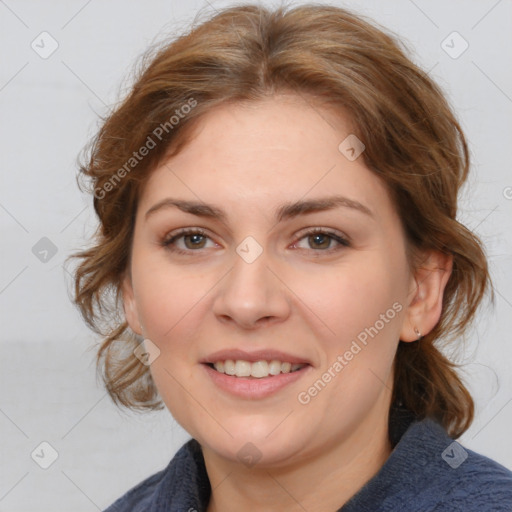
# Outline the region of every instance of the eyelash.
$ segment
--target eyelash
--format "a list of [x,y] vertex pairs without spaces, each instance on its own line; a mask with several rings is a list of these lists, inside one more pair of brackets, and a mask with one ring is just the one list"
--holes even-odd
[[[193,235],[199,235],[203,237],[210,238],[205,231],[199,228],[189,228],[181,230],[169,238],[162,240],[161,245],[170,251],[178,254],[189,255],[193,252],[200,252],[192,249],[185,250],[176,248],[174,245],[177,240],[186,236]],[[315,252],[326,253],[330,254],[331,253],[339,250],[343,247],[350,247],[351,245],[347,239],[335,232],[322,228],[312,228],[312,229],[302,234],[300,238],[294,244],[305,238],[319,234],[325,235],[340,244],[336,247],[328,249],[311,250]]]

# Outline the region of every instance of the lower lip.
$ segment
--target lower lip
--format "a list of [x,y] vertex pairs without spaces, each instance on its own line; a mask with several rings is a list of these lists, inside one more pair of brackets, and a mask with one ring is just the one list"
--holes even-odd
[[307,365],[301,369],[290,373],[282,373],[278,375],[261,378],[247,378],[231,376],[217,371],[206,364],[202,364],[211,379],[218,387],[227,392],[238,397],[248,399],[261,399],[276,393],[288,385],[298,380],[308,372],[311,366]]

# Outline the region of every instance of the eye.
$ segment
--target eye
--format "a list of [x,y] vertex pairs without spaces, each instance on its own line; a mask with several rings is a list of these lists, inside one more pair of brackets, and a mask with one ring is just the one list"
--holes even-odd
[[[165,238],[160,244],[169,250],[176,253],[185,254],[198,249],[204,249],[206,242],[209,238],[203,230],[194,228],[195,229],[184,229],[172,235]],[[184,246],[180,247],[178,243],[182,239]]]
[[[180,254],[189,254],[206,248],[207,241],[212,239],[202,229],[196,228],[183,229],[169,236],[162,240],[161,245],[170,251]],[[300,241],[305,240],[309,247],[299,247],[297,248],[309,250],[313,249],[316,252],[330,252],[339,250],[343,247],[349,247],[350,243],[347,238],[336,232],[323,228],[314,228],[302,234],[298,241],[294,243],[293,247],[297,247]]]
[[[349,247],[350,243],[347,239],[338,233],[322,228],[314,228],[303,234],[299,240],[305,240],[309,246],[304,249],[317,249],[316,252],[329,252],[341,249],[340,246]],[[333,240],[335,243],[335,247],[332,247]],[[297,246],[298,242],[293,245]]]

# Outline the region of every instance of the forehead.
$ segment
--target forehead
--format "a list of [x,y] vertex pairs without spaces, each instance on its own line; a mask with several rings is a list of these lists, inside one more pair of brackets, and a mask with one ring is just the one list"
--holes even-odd
[[252,102],[225,104],[215,108],[203,115],[195,131],[196,147],[206,147],[208,157],[218,156],[244,159],[269,157],[273,154],[280,159],[286,156],[290,159],[310,155],[319,158],[319,151],[323,151],[327,158],[333,154],[337,155],[339,143],[354,130],[350,118],[340,107],[336,110],[331,106],[321,105],[318,100],[291,94],[283,94]]
[[150,176],[141,198],[141,205],[149,206],[167,195],[223,205],[238,203],[248,209],[255,207],[259,209],[288,200],[336,194],[340,194],[359,202],[374,205],[379,208],[391,207],[386,187],[376,175],[366,168],[362,157],[350,161],[340,149],[340,144],[353,134],[352,121],[340,110],[336,111],[293,95],[284,95],[250,103],[221,105],[202,116],[192,133],[193,137],[180,152],[163,162]]

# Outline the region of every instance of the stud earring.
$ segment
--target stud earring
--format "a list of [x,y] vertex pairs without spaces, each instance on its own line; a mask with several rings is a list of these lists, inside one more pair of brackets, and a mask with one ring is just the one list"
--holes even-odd
[[421,340],[422,336],[422,335],[418,328],[416,327],[414,327],[414,331],[417,336],[418,336],[417,341]]

